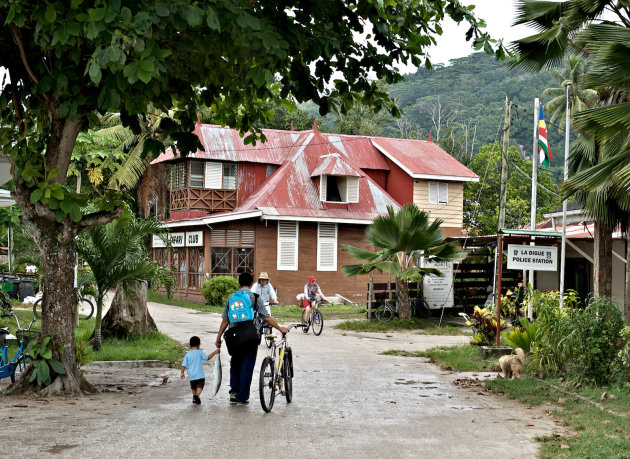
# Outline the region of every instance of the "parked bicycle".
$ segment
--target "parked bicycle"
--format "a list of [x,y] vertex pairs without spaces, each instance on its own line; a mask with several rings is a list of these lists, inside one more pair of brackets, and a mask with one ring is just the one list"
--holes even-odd
[[[310,317],[306,317],[306,308],[302,314],[302,322],[305,326],[303,328],[303,333],[308,333],[310,327],[316,336],[318,336],[322,333],[324,321],[323,316],[319,310],[319,305],[320,301],[316,300],[312,306],[311,309]],[[307,299],[302,301],[308,301]]]
[[[292,379],[294,375],[293,368],[292,351],[287,342],[287,336],[283,332],[282,337],[277,344],[275,335],[271,335],[271,340],[272,344],[269,356],[265,357],[261,366],[259,378],[259,390],[261,406],[265,412],[270,412],[274,404],[276,393],[286,396],[287,403],[291,403],[292,399]],[[303,324],[292,324],[287,328],[294,328],[303,327]]]
[[15,382],[16,376],[20,375],[32,361],[32,357],[24,352],[27,342],[25,338],[33,325],[37,321],[34,317],[27,328],[22,328],[19,323],[18,317],[13,312],[9,304],[8,316],[15,319],[17,326],[17,333],[21,334],[20,344],[16,353],[12,360],[9,357],[7,339],[16,338],[8,332],[8,327],[0,328],[0,379],[10,377],[11,383]]
[[[95,308],[93,302],[86,296],[94,294],[93,290],[85,284],[78,287],[80,288],[75,289],[77,293],[77,303],[79,306],[79,320],[88,320],[93,316]],[[42,317],[43,297],[37,300],[33,305],[33,313],[38,320]]]
[[[386,299],[383,304],[376,309],[375,314],[377,320],[385,322],[390,321],[393,317],[397,315],[398,309],[398,302],[392,299]],[[412,317],[427,318],[430,316],[430,310],[426,302],[420,298],[412,299],[410,304]]]

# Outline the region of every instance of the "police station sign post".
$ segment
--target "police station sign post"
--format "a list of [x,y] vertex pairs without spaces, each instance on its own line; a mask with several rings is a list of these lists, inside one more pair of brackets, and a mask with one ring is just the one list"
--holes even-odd
[[507,269],[517,270],[557,271],[557,247],[553,246],[537,246],[509,244],[507,254]]

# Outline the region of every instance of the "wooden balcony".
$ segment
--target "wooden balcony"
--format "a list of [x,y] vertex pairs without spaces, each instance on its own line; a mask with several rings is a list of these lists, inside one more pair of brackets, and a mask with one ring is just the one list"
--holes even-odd
[[237,190],[215,189],[191,188],[182,188],[170,190],[170,209],[174,211],[179,210],[199,210],[211,212],[230,211],[236,209],[237,199]]

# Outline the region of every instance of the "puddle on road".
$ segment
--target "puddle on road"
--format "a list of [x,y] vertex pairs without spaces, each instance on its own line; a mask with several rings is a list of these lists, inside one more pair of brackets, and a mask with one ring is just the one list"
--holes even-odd
[[450,409],[466,411],[471,410],[482,410],[485,408],[474,406],[451,406],[449,407]]

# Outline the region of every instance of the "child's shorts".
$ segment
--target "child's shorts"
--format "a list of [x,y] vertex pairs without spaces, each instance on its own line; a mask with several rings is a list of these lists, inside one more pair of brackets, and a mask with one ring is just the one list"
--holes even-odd
[[195,390],[198,389],[203,389],[205,385],[205,378],[200,378],[202,379],[192,380],[190,381],[190,385],[191,389]]

